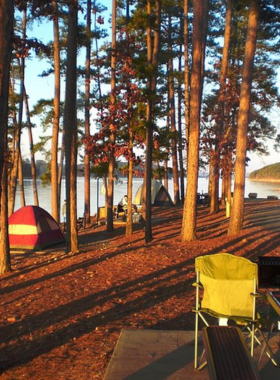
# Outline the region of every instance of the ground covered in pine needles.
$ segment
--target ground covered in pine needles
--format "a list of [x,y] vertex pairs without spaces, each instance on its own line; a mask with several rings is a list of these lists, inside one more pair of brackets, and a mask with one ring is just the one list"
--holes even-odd
[[12,253],[12,272],[2,276],[0,280],[0,372],[0,380],[34,379],[38,380],[55,379],[71,380],[103,379],[110,359],[122,328],[140,329],[194,330],[194,317],[191,311],[194,305],[194,260],[199,255],[220,252],[228,252],[255,260],[261,255],[280,255],[280,202],[276,200],[246,200],[244,229],[238,237],[227,237],[228,220],[223,207],[217,215],[209,215],[209,208],[199,206],[197,224],[198,240],[183,244],[181,237],[182,207],[160,208],[153,209],[153,242],[144,244],[144,232],[138,225],[130,238],[124,236],[124,225],[116,225],[114,233],[107,233],[104,226],[79,231],[80,253],[65,255],[62,245],[40,252]]

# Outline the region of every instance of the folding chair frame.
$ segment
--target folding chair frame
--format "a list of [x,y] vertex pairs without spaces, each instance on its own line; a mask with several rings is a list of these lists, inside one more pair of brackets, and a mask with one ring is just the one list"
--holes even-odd
[[[196,270],[196,281],[193,285],[196,289],[196,300],[195,309],[192,311],[195,312],[195,337],[194,368],[200,370],[206,365],[206,361],[202,362],[205,353],[204,349],[201,355],[200,359],[198,359],[198,340],[199,322],[199,318],[202,320],[205,326],[210,326],[203,314],[206,314],[218,319],[223,317],[235,321],[237,325],[243,324],[245,329],[249,331],[249,335],[248,335],[246,340],[250,340],[250,353],[253,358],[254,354],[254,344],[255,342],[262,347],[261,353],[257,364],[259,365],[262,356],[264,352],[265,352],[274,365],[278,367],[278,364],[271,349],[268,344],[260,328],[260,324],[258,318],[256,318],[256,300],[259,296],[257,292],[257,280],[254,278],[253,293],[250,294],[253,298],[252,307],[252,316],[251,318],[241,317],[241,318],[231,316],[218,316],[210,313],[209,310],[206,310],[200,307],[200,301],[201,303],[200,294],[203,286],[200,282],[200,274],[199,270]],[[261,340],[256,336],[257,332],[260,336]],[[241,324],[241,319],[242,318],[242,322]]]

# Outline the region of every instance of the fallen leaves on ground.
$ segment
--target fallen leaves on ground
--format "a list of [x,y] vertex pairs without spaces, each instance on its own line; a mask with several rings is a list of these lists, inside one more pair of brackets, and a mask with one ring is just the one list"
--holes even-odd
[[258,223],[254,223],[254,214],[269,207],[280,207],[280,203],[276,201],[258,203],[258,201],[246,203],[246,213],[249,219],[239,237],[227,237],[228,222],[223,207],[218,214],[210,215],[208,207],[199,207],[197,223],[198,241],[183,243],[181,237],[182,207],[162,208],[153,208],[153,242],[144,244],[144,231],[137,225],[132,237],[125,237],[125,227],[118,225],[113,233],[107,233],[104,226],[93,229],[80,230],[79,241],[80,252],[66,256],[62,247],[54,247],[42,252],[29,252],[11,255],[13,271],[1,277],[0,303],[1,309],[0,323],[1,351],[0,360],[1,380],[28,379],[45,380],[54,378],[68,380],[103,379],[109,362],[122,328],[145,329],[194,330],[194,319],[192,311],[194,304],[194,291],[192,285],[194,278],[194,260],[198,255],[219,252],[228,252],[246,257],[252,260],[257,260],[258,255],[278,255],[280,222],[278,228],[269,229],[258,217]]

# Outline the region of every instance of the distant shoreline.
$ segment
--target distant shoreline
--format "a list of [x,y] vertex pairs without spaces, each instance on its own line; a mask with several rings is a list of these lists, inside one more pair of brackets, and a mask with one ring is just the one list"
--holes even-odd
[[251,178],[248,177],[249,182],[250,181],[263,182],[272,182],[279,183],[280,181],[280,179],[265,178],[261,179]]

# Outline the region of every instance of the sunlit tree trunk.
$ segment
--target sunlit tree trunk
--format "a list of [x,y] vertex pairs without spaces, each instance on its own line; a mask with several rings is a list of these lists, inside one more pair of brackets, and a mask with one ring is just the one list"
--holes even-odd
[[[6,159],[2,170],[1,187],[1,192],[0,205],[1,209],[0,220],[1,224],[0,233],[0,274],[3,274],[7,272],[11,271],[11,263],[9,246],[8,229],[8,200],[7,193],[8,195],[7,180],[7,168],[8,162]],[[7,152],[7,149],[4,150]],[[0,18],[1,21],[1,15]]]
[[219,152],[217,148],[211,150],[210,156],[209,173],[209,195],[211,200],[210,201],[210,213],[217,213],[219,210],[218,198],[219,194]]
[[225,164],[224,162],[223,175],[223,180],[224,198],[224,202],[222,203],[226,204],[226,216],[229,217],[231,212],[232,201],[231,190],[231,184],[232,160],[228,158],[227,158]]
[[[145,231],[147,228],[147,223],[149,224],[147,218],[151,218],[151,198],[150,191],[151,193],[152,170],[152,131],[151,100],[151,79],[148,75],[147,86],[147,90],[148,96],[146,108],[146,141],[145,166],[143,186],[142,216],[142,221],[146,226]],[[148,18],[147,27],[147,64],[151,66],[152,64],[152,34],[150,18],[151,18],[151,4],[150,0],[147,0],[147,14]],[[151,224],[150,222],[149,230],[149,234],[148,239],[152,241],[152,235]]]
[[242,76],[242,80],[238,118],[236,152],[235,175],[234,188],[233,205],[231,213],[228,234],[231,236],[238,235],[243,226],[244,212],[244,198],[245,176],[246,151],[247,149],[247,135],[249,115],[250,108],[251,88],[253,75],[254,59],[256,46],[259,9],[259,0],[252,0],[250,5],[247,34],[246,38],[244,64]]
[[65,140],[66,178],[66,199],[67,203],[66,220],[66,253],[74,252],[78,251],[77,220],[77,204],[76,200],[77,192],[76,188],[77,162],[77,114],[76,107],[77,85],[77,43],[78,27],[77,22],[78,2],[75,0],[69,4],[68,27],[67,54],[66,82],[64,118]]
[[[154,122],[153,118],[154,110],[153,111],[154,103],[154,99],[156,92],[157,77],[160,43],[161,10],[161,4],[159,0],[156,0],[155,5],[155,11],[152,13],[151,1],[148,0],[147,5],[147,14],[149,21],[147,27],[147,61],[148,65],[152,65],[154,70],[152,76],[150,73],[147,83],[147,88],[148,96],[146,110],[146,155],[145,172],[143,197],[144,211],[143,213],[145,225],[145,241],[146,243],[152,240],[152,225],[151,221],[152,217],[151,198],[152,168],[153,135],[153,128]],[[152,30],[150,22],[152,16],[155,17],[155,26],[153,32],[153,39],[152,36]]]
[[111,58],[111,94],[110,98],[111,114],[110,137],[110,142],[111,148],[109,160],[108,171],[108,176],[107,213],[107,231],[110,232],[114,230],[113,221],[113,208],[114,186],[114,173],[115,159],[114,155],[115,145],[116,132],[115,117],[114,118],[115,113],[116,93],[115,95],[116,79],[116,0],[112,0],[112,41],[111,45],[112,49]]
[[168,161],[167,157],[164,161],[164,186],[168,192]]
[[10,66],[12,47],[14,12],[14,0],[0,0],[0,182],[0,221],[1,225],[0,234],[0,274],[3,274],[11,270],[10,253],[9,249],[8,230],[8,199],[7,195],[8,191],[7,186],[7,170],[8,160],[7,135],[8,113],[9,82],[10,72]]
[[[86,43],[86,52],[85,85],[85,137],[86,141],[90,134],[90,69],[91,47],[91,0],[87,0],[87,21],[86,32],[87,36]],[[84,207],[85,217],[85,221],[86,225],[90,225],[90,157],[89,152],[85,148],[84,159],[84,175],[85,197],[85,203]]]
[[23,173],[22,162],[22,158],[21,151],[19,156],[18,171],[18,177],[19,191],[20,201],[21,207],[24,207],[26,205],[25,198],[24,186]]
[[[17,165],[15,165],[16,155],[16,148],[18,145],[18,136],[19,132],[17,124],[16,106],[15,97],[15,76],[14,74],[15,70],[14,65],[11,65],[12,68],[11,73],[12,79],[10,84],[9,89],[10,99],[11,108],[10,113],[10,117],[12,121],[12,126],[10,133],[9,155],[9,159],[10,163],[8,170],[8,216],[10,216],[13,212],[15,200],[12,196],[12,188],[14,184],[14,177],[17,182],[17,174],[15,177],[15,170],[17,170]],[[18,184],[15,182],[15,186]],[[15,191],[13,194],[15,195]]]
[[208,189],[208,193],[211,198],[212,196],[212,192],[214,184],[213,185],[215,174],[214,176],[215,172],[214,158],[214,154],[213,151],[211,151],[209,161],[209,174]]
[[[133,212],[132,208],[133,176],[133,151],[134,135],[132,127],[133,117],[132,105],[131,96],[132,96],[130,88],[130,83],[128,83],[127,88],[127,96],[129,100],[128,113],[129,117],[128,118],[128,123],[129,147],[128,172],[128,183],[127,187],[128,205],[127,213],[126,232],[126,236],[131,236],[133,232],[133,223],[132,216]],[[126,0],[126,27],[129,22],[129,0]],[[127,27],[127,32],[126,37],[128,47],[129,45],[129,33]]]
[[213,160],[214,170],[213,168],[214,177],[211,198],[210,212],[215,213],[219,211],[219,204],[218,200],[219,196],[219,179],[220,157],[220,149],[221,151],[220,143],[223,138],[224,126],[224,116],[226,88],[226,80],[228,60],[231,28],[232,12],[232,7],[231,0],[227,0],[226,22],[225,27],[224,37],[223,56],[221,68],[220,81],[220,87],[218,101],[218,110],[216,140],[215,149],[213,155]]
[[[23,111],[24,87],[25,65],[25,58],[23,55],[18,61],[19,72],[20,78],[20,84],[19,105],[18,118],[15,145],[15,153],[13,162],[13,166],[11,171],[11,175],[9,187],[9,206],[8,204],[9,210],[9,217],[13,213],[14,209],[16,193],[19,165],[20,156],[21,136],[22,125]],[[21,9],[23,13],[22,24],[22,36],[23,40],[26,39],[26,4],[23,4]]]
[[127,188],[128,202],[127,218],[126,229],[126,236],[131,236],[133,232],[133,228],[132,211],[133,213],[132,206],[132,199],[133,179],[133,132],[130,124],[129,129],[129,145],[130,155],[128,163],[128,184]]
[[53,127],[52,134],[51,157],[51,186],[52,202],[52,215],[54,219],[58,222],[60,221],[60,193],[58,183],[58,141],[59,135],[60,113],[60,52],[59,33],[58,10],[57,4],[57,0],[52,0],[53,12],[53,29],[54,39],[53,43],[54,55],[54,76],[55,80],[54,99],[54,104]]
[[[4,165],[6,150],[6,133],[7,129],[8,109],[9,76],[10,70],[10,64],[12,48],[13,19],[14,19],[13,13],[14,11],[14,0],[0,0],[0,180],[2,177],[2,170]],[[0,197],[1,195],[1,186],[0,188]]]
[[170,113],[171,135],[171,146],[172,150],[171,154],[172,158],[173,176],[174,200],[174,204],[177,204],[179,201],[179,188],[178,165],[178,160],[176,128],[175,100],[175,95],[173,74],[173,60],[172,56],[173,51],[172,46],[172,28],[171,15],[169,15],[169,23],[168,50],[170,55],[168,62],[168,69],[169,73],[168,77],[169,97]]
[[188,143],[189,139],[190,119],[190,85],[189,54],[188,43],[189,43],[188,20],[188,4],[189,4],[188,0],[184,0],[184,28],[183,26],[184,32],[184,86],[184,94],[185,116],[185,127],[186,149],[186,159],[188,156]]
[[[183,150],[184,152],[183,143],[183,139],[182,132],[183,134],[182,123],[182,85],[183,85],[181,76],[179,76],[178,83],[178,111],[177,109],[178,115],[178,153],[179,169],[180,191],[180,201],[183,202],[185,195],[184,173],[184,169]],[[182,44],[180,40],[180,51],[179,64],[178,69],[180,74],[182,71]],[[183,20],[181,20],[180,28],[183,30]]]
[[191,241],[196,239],[196,211],[197,191],[199,162],[199,147],[200,125],[200,118],[201,102],[203,78],[202,79],[203,55],[203,39],[204,35],[203,33],[204,7],[208,1],[198,1],[194,2],[193,38],[192,68],[191,81],[190,106],[190,124],[188,150],[187,175],[187,191],[184,205],[182,229],[182,241]]
[[59,209],[61,208],[60,205],[62,204],[61,197],[62,182],[64,165],[65,159],[65,133],[64,126],[63,126],[61,142],[60,157],[60,159],[58,169],[58,187],[59,205]]
[[39,204],[38,193],[37,188],[36,177],[36,172],[35,157],[33,140],[32,125],[30,115],[28,98],[27,96],[25,86],[24,89],[24,96],[25,108],[27,123],[29,141],[30,153],[31,171],[32,181],[33,195],[34,205],[38,206]]
[[[24,98],[25,90],[25,56],[22,56],[21,60],[19,60],[20,74],[20,92],[19,103],[18,124],[20,133],[19,138],[19,147],[21,142],[21,136],[23,117]],[[24,185],[22,167],[22,161],[21,148],[19,148],[19,152],[18,159],[18,173],[19,191],[21,206],[24,207],[25,205],[25,200]],[[27,11],[26,6],[24,6],[23,10],[22,31],[22,35],[24,41],[26,37]]]

